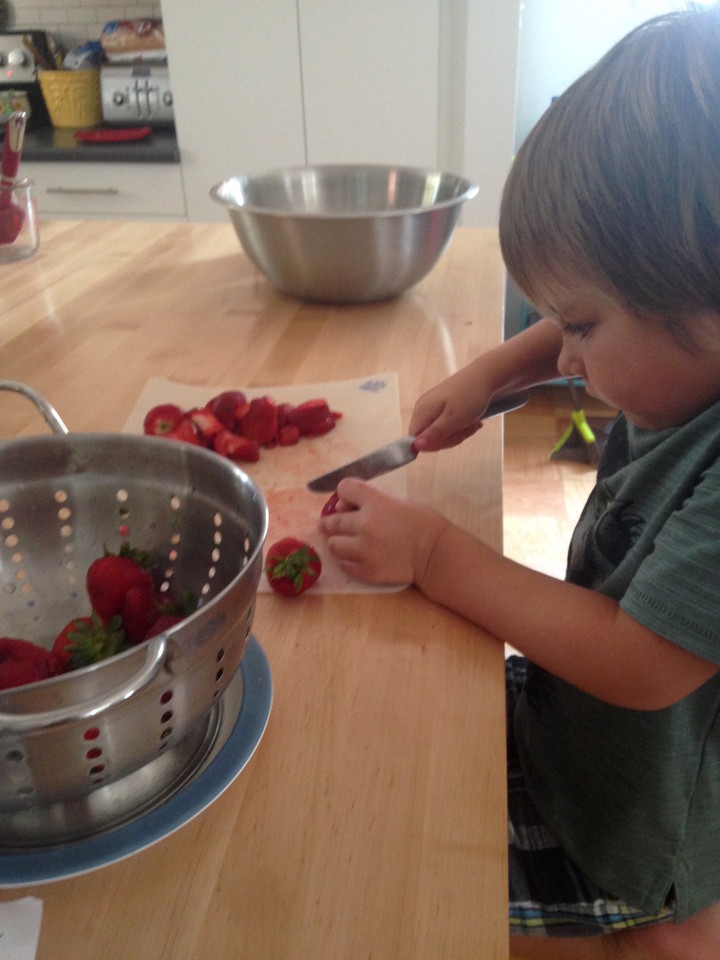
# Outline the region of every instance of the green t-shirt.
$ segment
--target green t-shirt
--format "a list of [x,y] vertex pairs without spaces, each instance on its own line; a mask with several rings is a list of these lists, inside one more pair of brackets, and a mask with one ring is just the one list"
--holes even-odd
[[[537,807],[567,853],[586,874],[611,893],[645,912],[658,909],[669,895],[676,897],[678,922],[720,898],[720,672],[681,702],[662,710],[646,712],[610,706],[531,664],[526,687],[515,714],[515,730],[528,787]],[[573,536],[569,554],[567,579],[615,598],[628,615],[669,640],[720,665],[720,402],[683,426],[658,432],[641,430],[619,416],[598,469],[598,479]]]

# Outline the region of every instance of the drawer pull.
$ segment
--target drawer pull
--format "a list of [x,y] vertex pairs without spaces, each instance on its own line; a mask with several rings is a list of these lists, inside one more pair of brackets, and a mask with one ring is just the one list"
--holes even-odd
[[117,195],[121,192],[116,188],[111,187],[103,188],[80,188],[58,187],[47,187],[46,193],[51,194],[74,195],[93,195],[112,196]]

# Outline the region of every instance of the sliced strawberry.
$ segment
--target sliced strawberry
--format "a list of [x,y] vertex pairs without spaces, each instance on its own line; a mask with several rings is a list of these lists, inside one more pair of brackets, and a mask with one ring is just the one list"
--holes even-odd
[[334,428],[335,420],[330,411],[326,400],[318,398],[307,401],[296,406],[289,416],[289,423],[297,427],[301,436],[314,436],[323,434]]
[[224,424],[209,409],[196,407],[190,410],[187,415],[192,422],[200,440],[205,446],[210,446],[214,437],[224,428]]
[[256,440],[237,435],[230,430],[224,429],[217,434],[213,441],[213,450],[221,455],[238,462],[257,462],[259,458],[259,446]]
[[334,492],[322,507],[321,516],[322,517],[334,514],[337,510],[339,499],[337,492]]
[[173,404],[162,404],[154,407],[147,413],[144,419],[143,427],[145,435],[164,436],[169,434],[177,425],[185,413],[181,408]]
[[226,428],[231,430],[235,429],[238,420],[237,411],[242,411],[247,404],[246,396],[242,391],[234,390],[224,391],[210,399],[205,406],[221,421]]
[[273,399],[267,396],[251,399],[246,415],[240,420],[240,432],[242,436],[256,441],[261,445],[270,443],[276,438],[278,426],[277,421],[277,408]]
[[246,400],[237,403],[234,412],[236,424],[235,429],[239,429],[240,424],[250,410],[250,402]]
[[278,433],[278,444],[281,446],[288,446],[295,445],[299,442],[300,434],[299,429],[295,426],[288,424],[279,428]]
[[183,416],[173,429],[167,434],[167,438],[196,445],[201,445],[199,437],[192,419],[186,415]]
[[290,415],[294,409],[294,405],[286,402],[277,405],[277,415],[278,429],[279,429],[290,424]]

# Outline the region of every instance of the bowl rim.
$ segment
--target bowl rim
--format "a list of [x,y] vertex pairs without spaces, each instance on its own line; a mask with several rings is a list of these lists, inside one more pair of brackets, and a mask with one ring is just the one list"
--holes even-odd
[[[224,179],[211,187],[209,193],[211,198],[230,211],[243,211],[277,218],[290,216],[304,220],[365,220],[369,216],[384,218],[393,218],[454,207],[473,199],[479,191],[479,185],[463,175],[433,168],[396,164],[352,163],[328,163],[301,165],[275,168],[255,173],[241,173]],[[290,176],[317,171],[326,172],[336,171],[341,172],[349,170],[370,172],[401,173],[406,172],[420,175],[426,178],[434,176],[453,178],[462,187],[462,191],[455,196],[428,206],[407,206],[390,209],[367,210],[362,212],[344,211],[309,211],[284,209],[251,203],[238,204],[222,196],[222,191],[229,182],[240,180],[258,180],[281,176]]]

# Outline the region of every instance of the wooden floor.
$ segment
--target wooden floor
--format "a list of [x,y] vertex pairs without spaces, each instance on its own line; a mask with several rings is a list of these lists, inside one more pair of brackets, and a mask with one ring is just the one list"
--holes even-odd
[[[577,451],[579,459],[564,459],[572,448],[567,444],[563,449],[563,459],[550,458],[551,452],[571,422],[572,400],[569,388],[563,385],[533,389],[527,407],[504,417],[504,551],[507,556],[537,570],[562,579],[564,575],[567,549],[572,531],[595,480],[596,466],[588,462],[587,444]],[[579,401],[595,431],[599,447],[615,412],[586,395],[582,388],[578,393]]]

